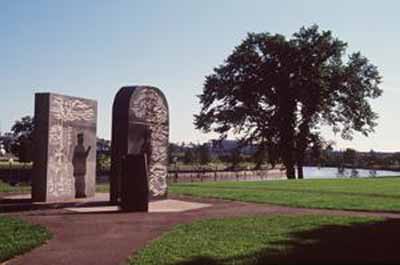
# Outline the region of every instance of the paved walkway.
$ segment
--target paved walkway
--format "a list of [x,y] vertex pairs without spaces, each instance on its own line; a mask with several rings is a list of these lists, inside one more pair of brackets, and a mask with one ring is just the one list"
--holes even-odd
[[11,260],[6,265],[28,264],[33,265],[44,265],[83,264],[88,265],[92,264],[101,265],[122,264],[126,262],[127,257],[133,254],[137,250],[145,246],[149,241],[157,238],[177,224],[184,223],[189,223],[200,219],[260,215],[290,214],[295,215],[311,214],[324,215],[369,216],[376,216],[390,218],[400,218],[400,214],[390,213],[382,213],[330,210],[309,209],[293,208],[260,204],[214,200],[198,200],[187,198],[174,198],[180,200],[210,204],[211,206],[194,210],[179,212],[129,213],[112,212],[94,213],[79,213],[61,209],[39,210],[27,212],[16,212],[8,214],[20,217],[32,223],[44,225],[53,233],[54,237],[46,244],[24,255]]

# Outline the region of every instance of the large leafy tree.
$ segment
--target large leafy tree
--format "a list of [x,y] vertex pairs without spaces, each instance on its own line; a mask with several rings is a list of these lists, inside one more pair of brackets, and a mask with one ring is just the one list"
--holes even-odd
[[32,116],[24,116],[19,120],[15,121],[15,122],[11,129],[12,133],[15,138],[15,142],[13,144],[11,148],[13,153],[18,157],[21,162],[28,162],[32,160],[33,142],[33,134],[34,124]]
[[215,68],[213,73],[206,77],[203,93],[200,95],[201,111],[195,118],[196,127],[206,132],[215,131],[224,138],[231,134],[236,134],[242,145],[257,144],[259,152],[267,152],[271,163],[281,161],[286,168],[288,178],[295,178],[295,166],[297,165],[300,178],[304,177],[302,171],[304,155],[307,149],[322,142],[320,126],[329,126],[345,139],[352,139],[354,132],[360,132],[365,135],[372,133],[376,124],[377,114],[372,111],[369,100],[380,96],[382,92],[379,86],[381,78],[376,67],[358,52],[351,54],[345,60],[347,44],[333,36],[330,31],[321,31],[315,25],[308,28],[302,28],[289,39],[279,34],[273,35],[266,33],[250,33],[247,37],[219,67]]

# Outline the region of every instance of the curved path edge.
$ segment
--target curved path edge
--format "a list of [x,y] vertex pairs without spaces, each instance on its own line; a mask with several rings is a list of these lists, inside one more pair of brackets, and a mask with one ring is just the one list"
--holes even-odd
[[126,263],[128,257],[151,241],[157,238],[178,224],[190,223],[194,221],[204,219],[261,215],[307,215],[311,214],[320,215],[362,216],[400,219],[400,213],[374,212],[296,208],[273,205],[211,199],[202,199],[183,196],[170,196],[171,198],[189,201],[210,203],[211,207],[191,211],[172,213],[122,213],[118,212],[85,214],[56,209],[14,213],[10,215],[19,217],[29,222],[46,226],[53,235],[53,239],[46,244],[33,250],[26,254],[6,262],[7,265],[29,264],[34,265],[94,264],[99,265],[122,264]]

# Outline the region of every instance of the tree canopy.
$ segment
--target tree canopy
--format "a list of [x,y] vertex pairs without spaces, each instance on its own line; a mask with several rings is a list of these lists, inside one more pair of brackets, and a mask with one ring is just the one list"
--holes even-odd
[[18,157],[21,162],[28,162],[32,160],[33,133],[34,125],[33,118],[30,116],[24,116],[19,120],[15,121],[14,125],[12,126],[11,130],[15,138],[15,141],[11,148],[13,153]]
[[307,28],[303,27],[289,39],[280,34],[260,33],[250,33],[226,60],[223,64],[214,69],[213,73],[206,77],[203,92],[200,96],[201,111],[195,118],[195,127],[206,132],[214,131],[224,138],[231,134],[236,135],[242,144],[257,144],[259,153],[266,152],[271,163],[281,162],[286,166],[288,178],[295,178],[294,165],[298,166],[299,178],[302,178],[302,168],[305,151],[314,145],[320,145],[322,139],[320,133],[321,126],[329,126],[344,139],[352,139],[354,132],[359,132],[366,136],[373,132],[378,116],[372,109],[369,100],[380,96],[382,91],[379,87],[381,79],[377,67],[359,52],[346,55],[347,44],[332,35],[332,31],[320,31],[317,24]]

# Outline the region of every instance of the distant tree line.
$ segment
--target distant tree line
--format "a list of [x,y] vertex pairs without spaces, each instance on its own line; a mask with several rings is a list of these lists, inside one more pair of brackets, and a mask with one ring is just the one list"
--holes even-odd
[[0,135],[0,142],[4,147],[6,152],[12,154],[16,156],[20,162],[28,162],[32,161],[33,155],[33,127],[34,129],[33,118],[30,116],[24,116],[19,120],[15,121],[15,122],[11,128],[10,132],[6,132],[4,135]]
[[[268,166],[273,166],[268,156],[269,152],[264,149],[261,153],[259,147],[251,144],[244,146],[238,141],[232,140],[212,140],[205,143],[170,143],[168,148],[169,156],[169,163],[173,166],[177,164],[191,165],[199,167],[212,164],[223,164],[232,169],[237,169],[244,164],[248,167],[255,169]],[[400,170],[400,152],[391,153],[379,152],[372,150],[368,152],[360,152],[354,149],[348,148],[344,150],[333,150],[334,143],[330,142],[322,142],[309,146],[305,152],[303,162],[305,166],[336,167],[382,169],[389,169]],[[32,117],[25,116],[15,122],[11,129],[11,131],[0,136],[0,141],[5,147],[6,151],[13,154],[18,157],[20,162],[31,162],[33,155],[33,138],[32,134],[34,126]],[[97,166],[98,170],[103,171],[109,170],[111,159],[111,144],[110,140],[99,138],[97,140]]]
[[200,166],[209,165],[210,163],[217,164],[224,164],[231,169],[238,169],[245,162],[247,166],[252,165],[252,168],[261,168],[262,164],[267,163],[266,157],[262,157],[256,152],[256,148],[249,146],[243,148],[237,141],[215,141],[215,140],[200,144],[191,143],[187,144],[183,142],[181,144],[171,143],[169,145],[169,156],[170,164],[177,163],[181,163],[187,165],[196,165]]
[[[189,165],[195,164],[202,165],[206,165],[210,163],[225,163],[231,168],[238,168],[242,162],[254,169],[258,169],[264,166],[274,166],[269,163],[267,155],[261,156],[256,147],[248,148],[245,152],[239,148],[232,147],[227,150],[217,148],[213,145],[213,141],[210,142],[202,144],[187,144],[183,143],[179,144],[174,143],[170,143],[169,147],[170,153],[170,164],[177,162]],[[351,148],[340,150],[335,150],[331,143],[320,146],[320,148],[310,148],[305,152],[304,161],[304,166],[331,167],[359,168],[374,169],[387,169],[400,170],[400,152],[388,153],[390,152],[378,152],[371,150],[368,152],[361,152]]]
[[333,150],[333,148],[325,148],[316,153],[311,151],[307,152],[304,159],[306,166],[333,167],[358,168],[379,169],[387,169],[400,170],[400,152],[388,153],[390,152],[375,152],[373,149],[368,152],[361,152],[351,148],[349,148],[342,150]]

